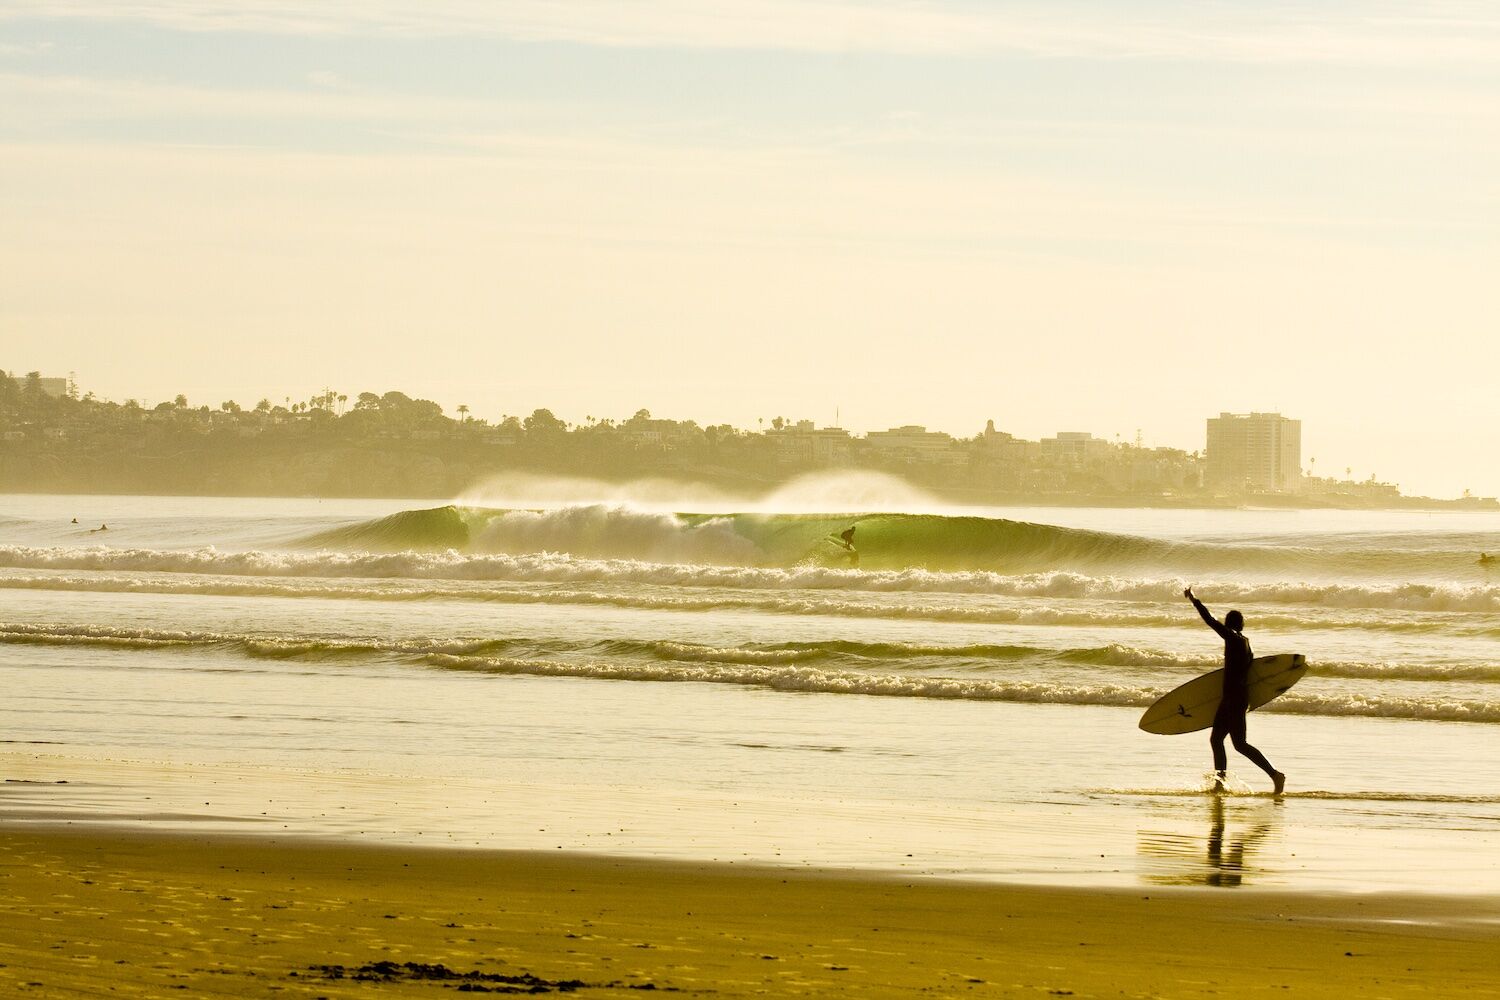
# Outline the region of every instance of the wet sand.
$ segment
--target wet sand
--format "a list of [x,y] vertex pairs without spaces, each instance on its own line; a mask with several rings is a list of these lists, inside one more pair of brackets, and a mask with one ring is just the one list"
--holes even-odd
[[91,828],[0,828],[0,994],[8,996],[165,996],[422,997],[481,991],[633,996],[655,989],[728,996],[832,996],[1498,996],[1494,958],[1500,941],[1500,902],[1484,897],[1292,894],[1240,889],[1061,889],[929,880],[857,873],[642,861],[565,852],[482,852]]

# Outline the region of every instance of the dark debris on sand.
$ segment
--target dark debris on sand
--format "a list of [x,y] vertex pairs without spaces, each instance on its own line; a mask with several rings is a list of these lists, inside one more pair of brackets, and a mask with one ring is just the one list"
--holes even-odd
[[656,991],[677,992],[677,987],[660,987],[653,983],[629,984],[618,981],[591,984],[577,979],[549,980],[525,972],[513,975],[482,972],[476,970],[458,971],[441,964],[406,962],[378,961],[353,968],[337,965],[311,965],[308,970],[326,979],[346,979],[369,982],[436,982],[460,992],[511,994],[528,994],[565,993],[587,988],[619,988]]

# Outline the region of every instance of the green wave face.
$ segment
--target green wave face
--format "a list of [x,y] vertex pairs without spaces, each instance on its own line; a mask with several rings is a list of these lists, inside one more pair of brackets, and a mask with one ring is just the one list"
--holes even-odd
[[1174,545],[1145,538],[1001,519],[921,514],[877,514],[856,516],[735,515],[735,529],[749,539],[777,565],[809,559],[845,566],[852,560],[835,539],[850,526],[856,528],[853,541],[861,569],[924,569],[936,571],[1002,570],[1010,572],[1102,566],[1123,561],[1148,562],[1164,560]]
[[[907,514],[825,515],[739,513],[722,515],[650,513],[604,506],[545,511],[503,510],[449,506],[405,512],[321,532],[304,540],[305,547],[380,552],[451,550],[473,553],[559,552],[583,558],[623,558],[649,561],[767,566],[824,565],[831,568],[1023,571],[1164,559],[1179,546],[1148,539],[1000,519]],[[845,548],[837,536],[854,526],[854,551]]]
[[385,552],[421,550],[467,549],[470,543],[469,520],[466,512],[452,505],[443,507],[399,512],[382,518],[320,532],[306,539],[303,543],[308,547]]
[[[1069,572],[1091,575],[1142,575],[1190,578],[1242,574],[1274,580],[1336,580],[1447,581],[1489,585],[1473,554],[1483,547],[1500,548],[1494,536],[1454,536],[1444,548],[1413,547],[1396,537],[1329,535],[1286,540],[1168,540],[995,518],[930,514],[671,514],[603,504],[542,510],[447,507],[407,511],[322,532],[303,540],[307,548],[380,553],[451,550],[466,555],[553,553],[581,559],[629,560],[666,565],[781,568],[815,566],[841,570],[1023,573]],[[853,551],[844,547],[837,536],[854,527]]]

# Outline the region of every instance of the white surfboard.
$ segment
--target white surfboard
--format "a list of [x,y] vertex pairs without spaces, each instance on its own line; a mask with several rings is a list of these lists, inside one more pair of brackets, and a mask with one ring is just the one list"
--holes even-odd
[[[1168,735],[1183,734],[1210,728],[1222,697],[1224,670],[1220,668],[1200,676],[1172,690],[1149,707],[1140,719],[1139,728],[1150,733]],[[1255,658],[1252,662],[1249,675],[1249,709],[1254,710],[1284,693],[1307,673],[1306,659],[1300,654],[1280,654]]]

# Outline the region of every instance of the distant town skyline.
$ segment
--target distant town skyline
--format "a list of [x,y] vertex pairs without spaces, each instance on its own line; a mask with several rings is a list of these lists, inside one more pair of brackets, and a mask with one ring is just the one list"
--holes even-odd
[[[1211,486],[1247,485],[1278,491],[1296,491],[1299,476],[1374,482],[1403,488],[1411,495],[1431,495],[1409,490],[1397,477],[1358,473],[1351,467],[1326,464],[1318,469],[1315,457],[1301,451],[1301,420],[1270,411],[1235,414],[1223,411],[1205,418],[1205,435],[1196,443],[1146,440],[1143,434],[1100,433],[1075,427],[1028,435],[999,425],[989,417],[982,429],[948,429],[909,420],[884,427],[850,427],[842,422],[822,422],[808,416],[780,414],[742,422],[705,419],[693,416],[659,414],[644,406],[623,414],[591,413],[579,417],[540,406],[565,424],[581,427],[595,421],[623,422],[630,416],[644,411],[660,422],[690,421],[701,427],[728,425],[749,432],[810,429],[843,431],[873,443],[907,437],[948,437],[961,441],[998,434],[1032,442],[1091,441],[1178,450],[1205,458],[1205,482]],[[379,395],[366,390],[346,394],[328,386],[303,398],[283,393],[241,398],[227,397],[216,402],[179,393],[157,400],[146,397],[113,398],[78,384],[76,373],[52,377],[38,371],[41,390],[52,396],[89,394],[121,404],[132,399],[147,409],[186,400],[188,408],[218,410],[230,403],[247,410],[266,402],[273,408],[319,406],[338,413],[359,404],[359,396]],[[459,420],[472,420],[499,425],[504,419],[523,420],[530,412],[499,410],[492,415],[466,403],[446,404],[433,399],[446,415]],[[1259,448],[1252,439],[1258,434],[1269,439]],[[26,379],[26,373],[0,371],[16,379]],[[1220,440],[1217,463],[1213,454],[1216,432]],[[1233,443],[1225,446],[1225,433],[1233,433]]]
[[455,496],[509,475],[572,475],[568,496],[604,499],[633,482],[672,482],[687,491],[737,489],[741,497],[815,473],[864,492],[872,472],[960,503],[1058,502],[1134,506],[1221,506],[1254,501],[1284,507],[1375,507],[1495,509],[1495,497],[1433,498],[1404,495],[1395,483],[1314,475],[1300,470],[1301,422],[1276,413],[1222,414],[1207,421],[1207,446],[1199,451],[1066,430],[1031,440],[999,429],[991,419],[979,434],[952,434],[913,423],[859,433],[781,416],[749,426],[665,418],[641,407],[628,416],[586,415],[582,421],[565,420],[545,407],[492,422],[461,404],[449,415],[439,403],[396,390],[344,392],[328,388],[305,400],[197,403],[180,393],[170,400],[109,400],[79,389],[73,379],[0,373],[0,492],[179,492],[192,495]]

